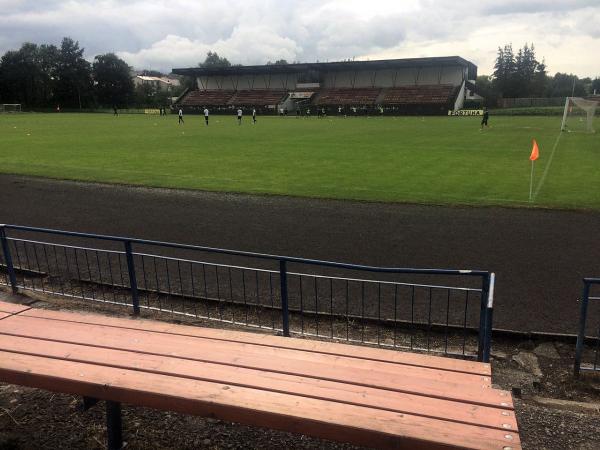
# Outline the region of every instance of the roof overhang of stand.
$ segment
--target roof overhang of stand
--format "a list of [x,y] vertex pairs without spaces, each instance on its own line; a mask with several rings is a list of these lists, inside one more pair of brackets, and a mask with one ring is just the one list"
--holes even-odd
[[475,79],[477,75],[477,67],[472,63],[458,56],[448,57],[416,58],[363,61],[351,61],[316,63],[308,63],[275,65],[232,66],[223,68],[206,68],[198,67],[173,69],[172,72],[179,75],[198,77],[205,76],[251,75],[285,73],[300,73],[312,70],[329,72],[334,71],[375,70],[428,67],[435,66],[463,66],[469,68],[469,79]]

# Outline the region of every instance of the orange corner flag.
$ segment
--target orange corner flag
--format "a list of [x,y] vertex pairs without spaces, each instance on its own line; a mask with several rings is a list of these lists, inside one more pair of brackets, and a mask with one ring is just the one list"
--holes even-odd
[[533,139],[533,145],[531,154],[529,159],[532,161],[534,161],[538,159],[539,157],[539,150],[538,145],[535,139]]

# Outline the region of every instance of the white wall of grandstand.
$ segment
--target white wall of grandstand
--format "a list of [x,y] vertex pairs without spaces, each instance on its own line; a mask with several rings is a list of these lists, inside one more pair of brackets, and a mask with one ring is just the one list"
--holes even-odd
[[[477,73],[476,65],[459,57],[442,57],[371,61],[353,61],[325,63],[231,67],[222,69],[205,69],[201,68],[173,69],[174,74],[193,76],[197,82],[197,91],[186,94],[178,100],[182,106],[193,108],[207,105],[228,107],[244,105],[245,100],[258,102],[255,106],[279,111],[284,104],[286,109],[308,108],[313,105],[323,108],[360,107],[362,111],[374,110],[380,112],[403,114],[447,114],[449,109],[457,110],[463,107],[465,100],[478,99],[473,90]],[[281,93],[269,97],[270,104],[260,103],[257,92]],[[308,97],[305,92],[313,92]]]

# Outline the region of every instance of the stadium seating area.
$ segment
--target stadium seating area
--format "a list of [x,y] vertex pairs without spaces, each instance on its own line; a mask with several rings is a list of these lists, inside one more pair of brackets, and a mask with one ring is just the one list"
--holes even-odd
[[226,105],[231,98],[235,94],[235,90],[192,90],[179,102],[183,106],[217,106]]
[[235,92],[228,102],[229,105],[244,106],[259,106],[276,105],[280,103],[287,94],[287,91],[281,90],[259,89],[261,90],[239,90]]
[[[404,113],[409,113],[413,110],[420,113],[424,112],[424,108],[437,108],[429,112],[439,113],[439,109],[453,102],[458,92],[458,87],[450,85],[410,85],[392,88],[329,88],[318,90],[310,103],[321,106],[366,106],[382,105]],[[286,90],[261,89],[245,90],[195,90],[188,92],[178,103],[184,107],[199,108],[206,106],[217,106],[230,108],[236,106],[254,106],[258,108],[282,103],[288,94]]]
[[317,98],[315,103],[319,105],[374,105],[382,89],[378,88],[358,88],[356,89],[340,88],[334,89],[325,89],[320,91],[320,94]]
[[449,102],[455,89],[452,85],[416,85],[412,86],[408,86],[392,88],[384,90],[381,103],[385,105],[417,105],[440,104],[445,104]]

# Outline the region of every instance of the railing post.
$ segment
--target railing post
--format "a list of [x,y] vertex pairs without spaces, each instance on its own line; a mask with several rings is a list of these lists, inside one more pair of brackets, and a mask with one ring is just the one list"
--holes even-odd
[[280,284],[281,296],[282,318],[283,335],[287,337],[291,336],[290,335],[289,326],[289,314],[288,293],[287,274],[286,261],[282,259],[280,262]]
[[495,273],[491,273],[489,277],[488,291],[488,295],[486,301],[486,316],[485,339],[483,349],[483,356],[482,361],[487,363],[490,359],[492,339],[493,313],[493,306],[495,283]]
[[578,378],[580,374],[581,359],[582,355],[585,338],[585,331],[587,316],[587,308],[589,299],[590,285],[588,281],[584,279],[584,284],[583,293],[581,301],[580,313],[579,322],[579,327],[576,346],[576,350],[574,368],[574,374],[575,378]]
[[483,363],[484,359],[484,350],[486,337],[487,313],[487,303],[489,290],[490,280],[490,275],[488,274],[482,277],[482,287],[481,294],[480,311],[480,315],[478,337],[478,355],[477,360]]
[[9,244],[7,239],[4,224],[0,228],[0,239],[5,261],[7,268],[9,279],[12,289],[13,293],[17,293],[18,290],[17,287],[16,277],[13,264]]
[[130,241],[125,241],[125,246],[127,265],[128,269],[131,292],[132,301],[134,314],[139,315],[140,311],[139,304],[139,300],[137,284],[136,274],[133,255],[131,243]]

